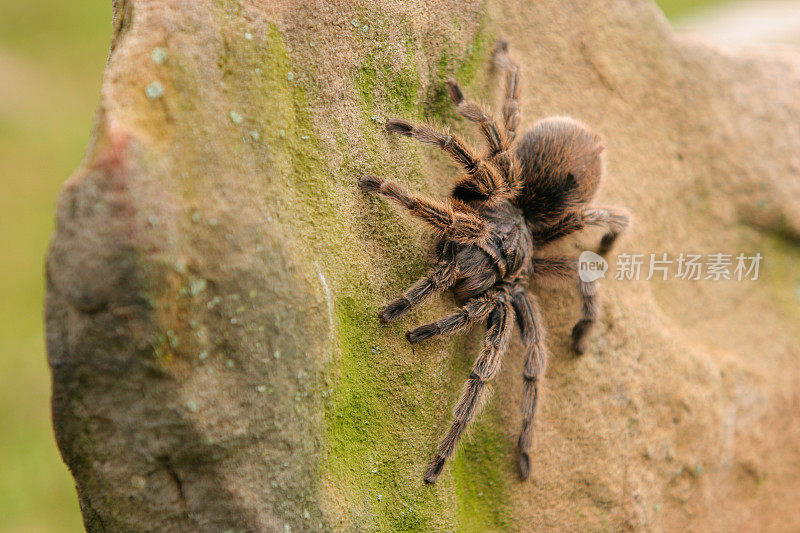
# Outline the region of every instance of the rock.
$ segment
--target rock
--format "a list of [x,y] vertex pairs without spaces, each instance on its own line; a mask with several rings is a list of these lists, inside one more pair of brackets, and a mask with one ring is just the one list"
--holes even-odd
[[[367,4],[246,1],[232,3],[129,0],[115,3],[114,32],[95,131],[84,162],[62,190],[47,267],[47,344],[53,376],[53,420],[60,451],[73,474],[88,531],[462,530],[798,530],[798,377],[797,242],[800,238],[800,60],[785,53],[730,54],[675,37],[656,7],[647,1],[471,2],[377,0]],[[519,483],[513,459],[522,385],[520,345],[514,342],[492,400],[435,486],[423,487],[421,478],[482,338],[479,331],[410,348],[402,333],[455,305],[450,295],[388,328],[377,323],[379,308],[424,273],[427,241],[419,223],[358,191],[357,178],[366,172],[384,175],[430,195],[445,195],[456,171],[439,153],[384,133],[382,123],[388,115],[446,123],[467,136],[476,133],[452,111],[442,82],[453,75],[473,94],[497,102],[499,79],[490,62],[491,47],[500,35],[507,37],[523,72],[523,126],[547,114],[570,114],[593,126],[605,138],[607,170],[601,201],[631,208],[637,227],[619,243],[617,253],[761,252],[765,257],[758,282],[607,281],[602,320],[584,357],[571,354],[567,335],[580,306],[573,288],[536,288],[543,303],[552,356],[529,482]]]

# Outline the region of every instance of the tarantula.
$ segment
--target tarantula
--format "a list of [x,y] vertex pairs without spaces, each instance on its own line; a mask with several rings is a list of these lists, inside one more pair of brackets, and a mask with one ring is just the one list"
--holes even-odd
[[386,196],[428,223],[440,235],[435,246],[436,267],[378,314],[383,323],[394,321],[438,292],[451,288],[463,306],[444,318],[409,331],[406,338],[412,343],[464,330],[477,320],[488,319],[484,342],[453,414],[454,420],[425,474],[425,483],[434,483],[448,458],[453,454],[461,434],[479,410],[487,392],[486,385],[498,372],[510,338],[515,316],[526,351],[523,375],[522,427],[517,446],[519,471],[524,480],[530,475],[530,450],[539,389],[548,361],[545,333],[537,299],[522,284],[530,278],[552,278],[576,281],[582,301],[582,316],[571,332],[575,351],[584,353],[587,336],[599,313],[597,283],[580,281],[576,259],[547,256],[538,252],[541,247],[591,225],[605,228],[597,253],[605,255],[629,223],[629,216],[622,210],[587,207],[601,180],[601,139],[581,122],[564,116],[541,119],[515,143],[520,116],[518,102],[519,67],[509,58],[507,41],[500,39],[494,52],[495,65],[505,73],[505,101],[502,109],[504,129],[500,130],[492,117],[475,103],[466,100],[457,82],[448,80],[447,87],[460,115],[477,124],[489,148],[485,156],[480,158],[460,137],[401,119],[388,119],[386,126],[389,130],[441,148],[463,168],[466,174],[455,184],[449,201],[438,201],[405,191],[399,185],[368,174],[358,181],[362,190]]

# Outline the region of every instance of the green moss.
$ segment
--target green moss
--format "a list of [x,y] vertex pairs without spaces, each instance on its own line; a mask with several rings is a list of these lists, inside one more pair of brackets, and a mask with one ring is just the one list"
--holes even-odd
[[767,234],[762,240],[759,247],[763,256],[759,277],[764,279],[768,284],[769,293],[775,303],[778,310],[787,317],[786,324],[795,324],[795,333],[800,339],[800,246],[795,241],[776,234]]
[[455,110],[444,83],[448,78],[454,78],[464,87],[468,88],[474,97],[489,92],[482,75],[485,71],[491,56],[492,44],[495,40],[494,36],[486,31],[485,25],[481,23],[472,42],[458,56],[452,52],[458,48],[456,46],[446,47],[436,62],[436,68],[430,84],[427,89],[423,105],[425,118],[432,120],[436,120],[443,123],[450,123],[463,120]]
[[368,106],[380,99],[383,105],[391,114],[411,118],[417,117],[419,113],[420,76],[418,72],[411,41],[407,41],[407,51],[404,62],[399,68],[395,68],[396,59],[387,57],[388,50],[376,50],[371,52],[363,62],[356,75],[362,105]]
[[[338,339],[341,352],[338,363],[338,377],[326,417],[329,448],[327,469],[337,484],[337,489],[347,502],[350,520],[355,524],[369,525],[368,529],[404,531],[430,530],[453,524],[454,518],[441,494],[421,486],[421,473],[413,471],[412,465],[423,465],[428,450],[413,433],[420,421],[434,419],[433,407],[436,403],[432,391],[424,391],[420,385],[422,376],[399,361],[398,352],[410,350],[400,346],[399,340],[389,338],[376,319],[375,304],[365,306],[364,297],[371,293],[368,287],[356,283],[339,289],[336,304]],[[412,386],[395,377],[401,373],[411,378]]]
[[[384,48],[377,48],[369,53],[355,74],[353,82],[358,89],[359,105],[362,115],[362,124],[361,131],[366,141],[366,146],[357,155],[367,159],[372,166],[384,173],[397,175],[400,171],[393,163],[387,168],[387,157],[382,157],[379,139],[384,133],[386,119],[395,116],[411,119],[419,119],[421,115],[420,94],[420,75],[418,71],[413,41],[410,36],[406,42],[406,54],[398,65],[398,58],[390,57]],[[410,156],[414,165],[413,173],[404,172],[404,181],[424,188],[425,182],[416,152],[412,152]],[[349,149],[343,151],[349,164],[356,156]],[[363,168],[353,168],[357,175],[364,172]]]
[[453,464],[453,473],[456,483],[456,495],[459,503],[458,510],[459,531],[471,531],[480,532],[488,530],[498,531],[510,528],[513,524],[513,516],[508,495],[509,471],[513,463],[510,452],[512,443],[496,429],[501,423],[498,406],[492,403],[478,419]]
[[[338,215],[338,199],[321,141],[316,131],[308,100],[306,83],[295,75],[282,34],[274,24],[270,24],[262,40],[247,40],[245,28],[230,27],[230,33],[224,37],[227,46],[218,59],[232,102],[247,102],[250,107],[236,111],[242,119],[230,123],[234,134],[241,139],[242,150],[253,151],[255,157],[263,161],[264,167],[275,170],[262,176],[277,193],[266,196],[269,211],[276,214],[281,220],[285,218],[300,222],[297,228],[310,248],[320,253],[329,248],[329,241],[342,240],[344,229],[340,223],[327,225],[327,221],[336,220]],[[321,232],[320,224],[326,224],[326,230]],[[253,130],[259,133],[256,139],[252,134]]]
[[[340,356],[338,363],[339,378],[332,394],[327,416],[329,447],[327,468],[336,480],[338,490],[347,503],[351,525],[359,525],[371,530],[392,531],[468,530],[501,529],[507,525],[506,496],[496,494],[505,488],[504,473],[508,471],[508,459],[503,452],[509,445],[497,438],[493,425],[498,417],[494,408],[485,414],[456,460],[434,487],[422,485],[422,473],[438,440],[437,419],[446,426],[452,398],[429,384],[437,363],[426,349],[415,362],[399,354],[412,351],[395,327],[388,331],[375,320],[375,305],[364,306],[364,296],[371,293],[368,287],[355,284],[339,289],[336,307]],[[469,366],[467,358],[457,357],[452,360],[448,378],[453,375],[451,395],[456,394]],[[448,352],[463,351],[465,342],[455,338],[450,344]],[[449,495],[457,492],[456,503]]]
[[334,216],[336,211],[334,195],[327,178],[329,171],[325,165],[323,152],[319,138],[315,131],[305,91],[301,85],[290,80],[290,62],[282,36],[275,25],[271,24],[266,37],[267,47],[261,50],[257,49],[257,45],[251,45],[262,53],[259,63],[263,72],[270,72],[269,76],[261,78],[264,87],[254,86],[258,94],[263,100],[267,94],[272,105],[277,94],[285,110],[283,128],[278,124],[263,126],[269,139],[280,145],[288,156],[284,169],[294,190],[303,204],[303,209],[298,212],[313,213],[317,216]]
[[471,44],[467,47],[465,57],[458,67],[456,77],[460,82],[468,86],[472,85],[480,72],[486,68],[493,49],[493,45],[496,40],[494,35],[486,31],[484,24],[481,24]]

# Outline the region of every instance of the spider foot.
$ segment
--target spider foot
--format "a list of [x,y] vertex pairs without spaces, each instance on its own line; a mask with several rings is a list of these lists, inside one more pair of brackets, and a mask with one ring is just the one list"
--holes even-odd
[[408,311],[411,306],[410,302],[405,298],[399,298],[391,303],[379,313],[379,318],[382,323],[386,323],[394,321]]
[[520,473],[521,478],[523,481],[529,478],[530,472],[530,458],[527,452],[522,451],[518,453],[518,465]]
[[426,472],[424,480],[426,484],[433,484],[436,480],[440,474],[442,470],[445,463],[445,458],[441,457],[437,455],[436,457]]
[[495,49],[495,53],[508,52],[508,48],[509,48],[508,42],[506,38],[501,37],[497,41]]
[[412,136],[414,131],[414,125],[409,121],[397,118],[392,118],[387,120],[386,125],[386,130],[396,133],[407,136]]
[[425,340],[434,336],[440,332],[437,324],[435,322],[431,324],[426,324],[406,333],[407,340],[411,343],[416,343]]
[[450,95],[455,104],[457,105],[464,101],[464,95],[462,90],[458,83],[452,78],[446,81],[447,88]]
[[363,175],[359,180],[358,184],[361,189],[367,192],[379,192],[383,183],[383,180],[373,175]]
[[573,347],[576,352],[581,355],[585,353],[587,346],[586,338],[589,330],[593,323],[594,322],[586,319],[581,319],[573,328],[571,335],[573,342]]
[[617,238],[617,234],[612,233],[608,233],[602,237],[597,251],[598,255],[600,255],[604,257],[608,254]]

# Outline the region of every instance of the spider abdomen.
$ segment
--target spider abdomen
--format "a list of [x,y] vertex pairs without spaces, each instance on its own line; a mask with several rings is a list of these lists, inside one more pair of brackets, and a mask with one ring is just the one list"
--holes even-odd
[[600,155],[603,149],[600,137],[580,121],[567,117],[549,117],[536,122],[531,129],[522,136],[517,143],[516,152],[523,189],[517,201],[527,220],[536,225],[552,224],[566,214],[579,208],[593,197],[599,185],[602,172],[602,163]]

